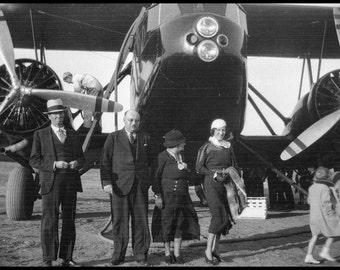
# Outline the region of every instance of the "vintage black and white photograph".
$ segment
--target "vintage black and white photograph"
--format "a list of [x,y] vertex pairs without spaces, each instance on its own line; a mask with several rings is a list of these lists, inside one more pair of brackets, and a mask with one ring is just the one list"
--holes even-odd
[[340,267],[340,3],[59,3],[0,3],[0,267],[302,267],[307,266]]

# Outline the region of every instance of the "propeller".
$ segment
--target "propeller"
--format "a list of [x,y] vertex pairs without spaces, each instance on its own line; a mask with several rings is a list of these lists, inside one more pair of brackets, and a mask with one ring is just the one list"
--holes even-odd
[[11,79],[12,89],[0,105],[0,114],[4,111],[8,104],[14,100],[18,96],[27,94],[39,97],[46,100],[49,99],[55,99],[60,98],[65,106],[85,110],[89,110],[97,112],[119,112],[123,110],[123,105],[105,98],[85,95],[73,92],[64,91],[47,89],[31,89],[19,84],[20,82],[15,72],[14,49],[9,29],[1,9],[0,10],[0,54],[4,62]]
[[290,143],[282,153],[281,152],[280,158],[283,160],[287,160],[293,157],[299,153],[303,151],[315,142],[321,137],[329,131],[340,119],[340,108],[332,113],[322,118],[316,122],[308,128]]

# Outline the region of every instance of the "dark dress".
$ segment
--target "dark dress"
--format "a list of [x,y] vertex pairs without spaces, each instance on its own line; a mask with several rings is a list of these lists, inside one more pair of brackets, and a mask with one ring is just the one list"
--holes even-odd
[[211,220],[208,232],[215,234],[220,234],[226,235],[232,227],[232,218],[228,203],[226,191],[224,184],[216,181],[213,178],[215,171],[232,166],[235,166],[235,162],[232,147],[226,148],[222,147],[218,147],[209,142],[207,142],[199,149],[196,164],[196,171],[199,173],[204,175],[204,190],[211,214]]
[[163,210],[155,206],[153,215],[151,228],[153,240],[155,242],[169,242],[174,240],[174,238],[182,238],[182,240],[200,239],[200,229],[198,221],[198,217],[189,194],[189,181],[195,178],[195,174],[186,169],[182,170],[179,170],[176,160],[165,150],[158,155],[158,163],[155,175],[155,182],[153,186],[153,191],[158,194],[162,194],[163,202]]

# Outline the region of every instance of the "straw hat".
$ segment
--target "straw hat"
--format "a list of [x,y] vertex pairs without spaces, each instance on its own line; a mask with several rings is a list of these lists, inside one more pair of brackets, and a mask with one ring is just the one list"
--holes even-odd
[[178,145],[184,142],[185,142],[186,138],[183,135],[179,130],[174,129],[165,134],[165,136],[163,138],[166,140],[165,141],[163,145],[168,148],[176,147]]
[[50,114],[64,111],[68,108],[64,106],[62,100],[60,99],[51,99],[47,101],[47,112],[44,113],[46,114]]

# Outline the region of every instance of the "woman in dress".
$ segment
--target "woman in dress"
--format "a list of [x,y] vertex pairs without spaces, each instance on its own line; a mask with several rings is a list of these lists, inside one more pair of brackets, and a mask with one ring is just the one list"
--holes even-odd
[[230,167],[235,167],[236,165],[233,149],[230,142],[223,140],[226,134],[227,124],[223,119],[217,119],[212,122],[210,132],[211,136],[207,142],[199,148],[196,164],[196,172],[204,175],[204,190],[211,214],[211,219],[208,231],[208,235],[207,246],[204,255],[206,262],[211,265],[214,265],[213,256],[220,262],[222,261],[220,255],[219,244],[221,235],[226,235],[231,228],[233,219],[228,202],[225,184],[229,178],[226,169]]
[[[185,139],[182,133],[175,129],[170,131],[164,136],[165,140],[164,145],[166,149],[158,155],[158,162],[155,177],[155,182],[152,189],[155,194],[155,203],[156,205],[154,210],[151,229],[154,242],[163,242],[165,249],[165,263],[170,264],[175,263],[184,264],[184,260],[180,252],[181,245],[183,240],[199,239],[200,235],[200,229],[198,221],[198,217],[189,194],[189,184],[197,178],[197,174],[189,170],[184,160],[183,152],[185,143]],[[171,254],[170,245],[172,240],[174,243],[174,254]]]

